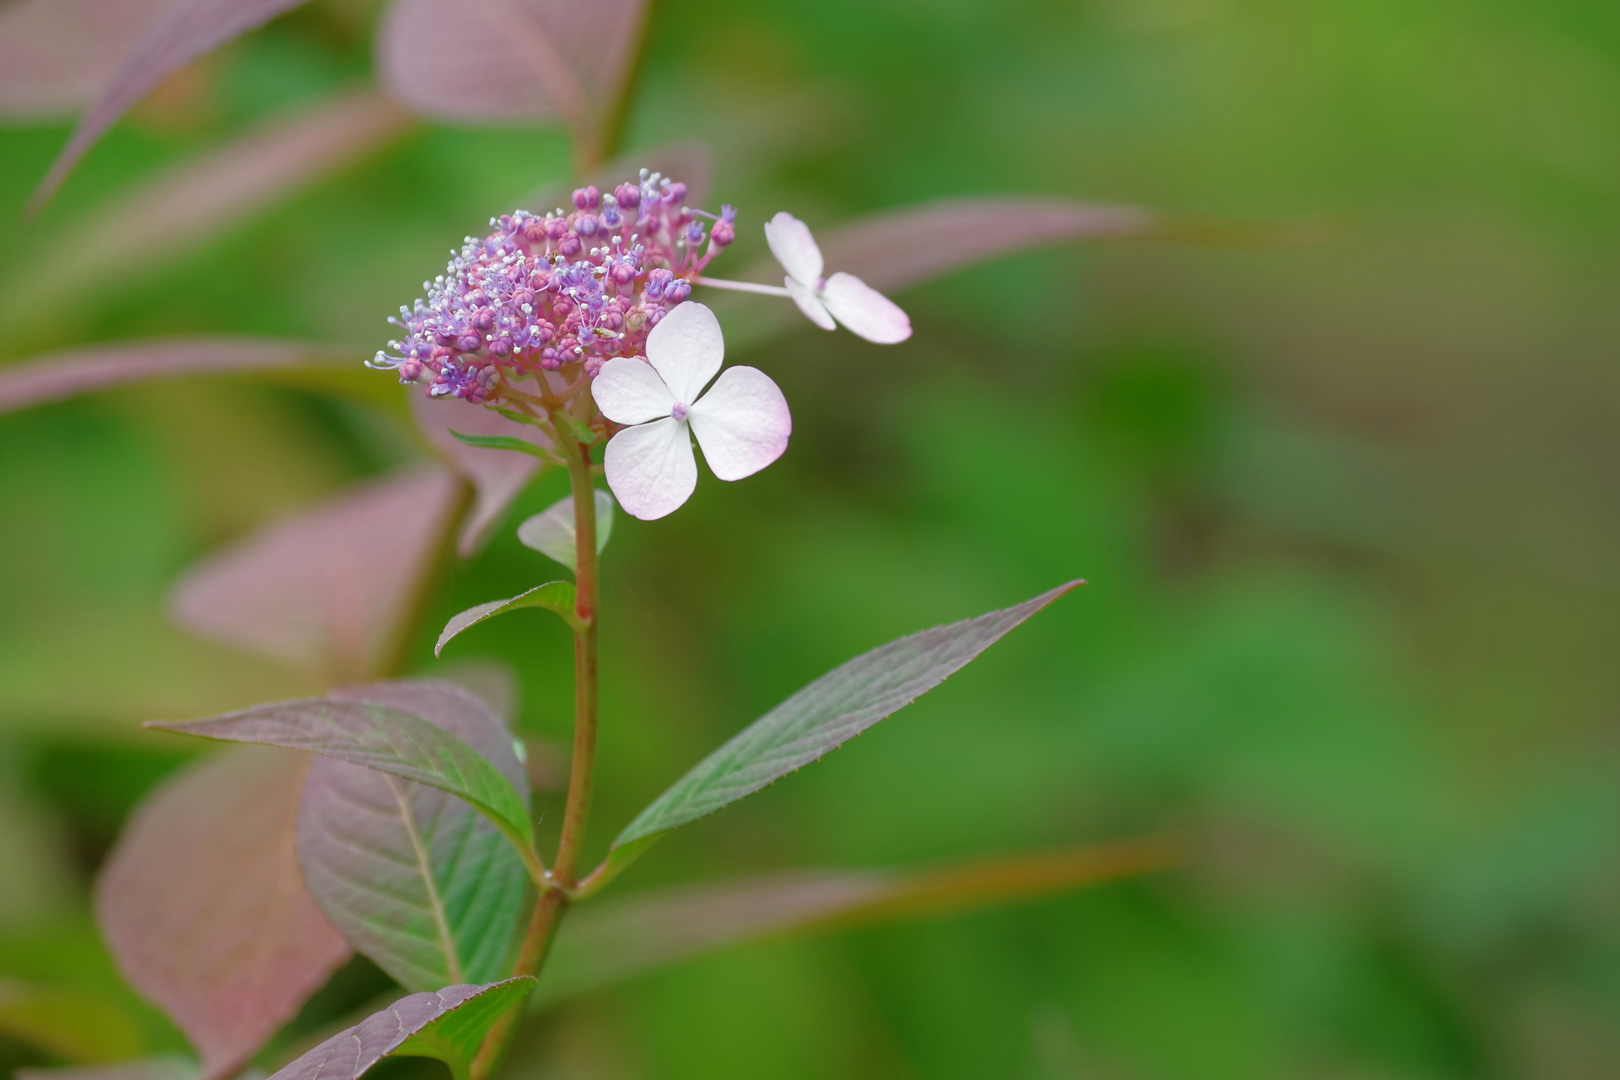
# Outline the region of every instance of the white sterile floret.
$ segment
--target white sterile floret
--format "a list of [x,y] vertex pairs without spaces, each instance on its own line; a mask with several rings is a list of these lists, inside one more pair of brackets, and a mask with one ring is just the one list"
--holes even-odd
[[840,323],[858,335],[874,342],[888,344],[906,340],[911,334],[910,319],[900,307],[853,275],[841,271],[823,279],[824,262],[822,254],[807,225],[787,212],[779,212],[764,228],[772,252],[788,274],[784,283],[791,297],[807,317],[823,329],[832,330]]
[[604,417],[627,426],[609,441],[604,456],[606,478],[621,507],[637,518],[650,521],[667,515],[684,504],[696,486],[697,472],[690,436],[694,434],[711,470],[720,480],[734,481],[756,473],[781,456],[791,436],[791,417],[785,398],[774,382],[760,370],[742,365],[727,369],[700,398],[700,393],[722,366],[725,345],[719,324],[709,307],[688,300],[672,309],[651,331],[646,342],[647,359],[614,357],[604,364],[592,384],[592,393]]

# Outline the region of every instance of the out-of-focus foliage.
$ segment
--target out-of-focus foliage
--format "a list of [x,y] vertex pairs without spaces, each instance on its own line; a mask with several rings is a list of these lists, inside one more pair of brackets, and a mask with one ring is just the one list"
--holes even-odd
[[[1015,257],[900,294],[917,336],[890,351],[804,325],[727,359],[765,368],[793,403],[796,439],[780,465],[739,485],[705,484],[681,516],[621,526],[604,559],[604,716],[595,852],[648,800],[744,724],[839,662],[906,632],[1010,604],[1079,574],[1093,583],[907,712],[822,764],[660,844],[616,888],[794,866],[907,863],[1180,829],[1194,851],[1185,871],[1015,910],[732,949],[566,1005],[523,1034],[514,1075],[620,1077],[1296,1078],[1607,1077],[1620,1059],[1620,668],[1610,655],[1620,635],[1620,386],[1614,292],[1620,222],[1620,17],[1606,4],[1213,0],[665,2],[656,8],[624,148],[703,138],[717,153],[712,199],[742,208],[728,273],[765,254],[760,223],[785,208],[817,227],[931,197],[1022,191],[1254,221],[1332,221],[1332,242],[1282,251],[1123,244]],[[0,417],[0,968],[7,985],[98,995],[151,1054],[184,1048],[175,1032],[121,984],[88,923],[88,882],[132,805],[198,748],[137,726],[308,693],[307,676],[187,635],[166,614],[167,591],[198,558],[282,515],[426,456],[382,374],[381,409],[315,380],[175,380]],[[0,360],[119,338],[258,333],[373,350],[453,242],[567,172],[570,149],[556,129],[426,127],[187,254],[6,314]],[[98,145],[34,226],[19,213],[70,131],[68,124],[0,129],[0,283],[26,283],[84,223],[169,166],[368,77],[374,3],[317,0],[173,78]],[[546,475],[429,606],[414,644],[415,670],[434,674],[433,637],[452,614],[551,572],[513,528],[563,496],[564,478]],[[536,613],[456,642],[519,668],[524,732],[565,736],[571,656],[562,623]],[[280,1051],[343,1023],[386,982],[357,962],[305,1009]],[[61,1049],[0,1035],[0,1066],[68,1062]]]

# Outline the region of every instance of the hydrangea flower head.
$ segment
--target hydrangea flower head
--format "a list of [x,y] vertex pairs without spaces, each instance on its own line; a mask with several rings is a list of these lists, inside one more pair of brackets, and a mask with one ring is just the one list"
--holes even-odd
[[841,323],[857,335],[877,343],[891,344],[906,340],[911,334],[910,319],[902,309],[854,275],[838,272],[823,278],[824,258],[807,225],[787,212],[779,212],[765,227],[767,241],[773,254],[787,273],[784,283],[791,297],[807,317],[823,329],[832,330]]
[[491,220],[494,231],[483,239],[469,237],[441,276],[423,285],[427,295],[393,321],[405,332],[370,362],[373,367],[395,370],[403,383],[425,383],[431,396],[457,396],[474,403],[499,401],[502,385],[545,371],[565,370],[593,377],[608,359],[641,354],[650,331],[691,294],[691,282],[734,237],[734,211],[727,206],[719,217],[686,207],[687,186],[643,170],[639,182],[622,184],[609,193],[590,185],[573,192],[573,209],[560,208],[542,217],[521,210]]
[[646,358],[610,358],[590,386],[597,405],[607,419],[627,426],[614,435],[605,449],[604,466],[608,482],[623,509],[644,521],[663,517],[683,505],[696,486],[697,470],[691,442],[694,435],[711,470],[722,480],[734,481],[756,473],[779,458],[788,445],[792,424],[787,403],[776,383],[756,368],[735,365],[719,375],[725,350],[720,327],[712,311],[701,303],[685,302],[672,309],[646,337]]

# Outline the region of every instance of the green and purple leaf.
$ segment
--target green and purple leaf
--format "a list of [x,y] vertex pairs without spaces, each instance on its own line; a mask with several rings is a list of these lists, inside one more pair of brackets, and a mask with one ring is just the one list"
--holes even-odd
[[440,789],[464,800],[485,815],[523,857],[538,885],[540,873],[533,851],[533,833],[527,799],[488,759],[454,734],[418,716],[391,706],[331,697],[274,703],[207,719],[181,722],[147,722],[147,727],[218,740],[261,744],[311,752]]
[[458,985],[406,997],[325,1041],[275,1073],[270,1080],[357,1080],[386,1058],[408,1056],[433,1058],[447,1063],[455,1080],[469,1080],[470,1066],[490,1028],[509,1010],[520,1006],[535,984],[534,978],[525,976],[485,985]]
[[130,48],[81,119],[76,130],[35,193],[30,208],[35,211],[48,202],[81,158],[126,112],[171,75],[196,58],[302,4],[306,0],[178,0],[164,11],[144,36]]
[[460,504],[461,486],[445,469],[434,467],[403,473],[351,489],[312,510],[277,522],[190,569],[171,593],[171,611],[178,622],[193,633],[277,660],[335,683],[364,679],[383,667],[396,650],[403,623],[436,560],[451,517]]
[[853,659],[798,692],[702,761],[644,810],[614,839],[608,875],[662,834],[721,809],[821,757],[908,704],[955,673],[1022,622],[1083,582],[1076,580],[1014,607],[908,636]]
[[564,922],[530,1005],[541,1008],[714,950],[749,941],[941,916],[1055,895],[1116,879],[1163,870],[1176,862],[1175,848],[1163,840],[1150,839],[1111,845],[997,857],[928,870],[796,871],[726,882],[672,887],[581,909]]
[[[521,523],[516,534],[524,545],[549,557],[577,573],[577,539],[573,500],[570,495]],[[611,535],[615,502],[610,493],[596,488],[595,493],[597,551],[602,551]]]
[[299,792],[308,759],[246,747],[210,758],[175,777],[149,797],[126,827],[105,864],[96,886],[96,916],[109,947],[129,984],[166,1010],[200,1055],[205,1079],[232,1076],[350,955],[350,949],[307,892],[298,865],[294,838]]
[[[521,919],[528,880],[523,862],[498,831],[466,802],[442,790],[328,757],[316,758],[305,781],[297,829],[298,852],[309,891],[347,941],[409,990],[432,989],[453,983],[494,981],[507,973],[508,953]],[[462,687],[440,682],[398,681],[335,691],[332,698],[381,705],[409,712],[455,736],[485,757],[527,803],[528,783],[510,731],[486,702]]]
[[0,368],[0,413],[142,381],[202,374],[218,375],[357,365],[362,358],[346,347],[270,339],[238,338],[185,338],[166,340],[124,342],[62,351]]
[[435,647],[435,656],[439,656],[448,643],[462,632],[481,622],[500,614],[525,608],[537,608],[549,610],[560,616],[575,630],[583,629],[575,608],[575,587],[571,583],[558,581],[532,588],[512,599],[487,602],[466,610],[452,617],[441,633]]

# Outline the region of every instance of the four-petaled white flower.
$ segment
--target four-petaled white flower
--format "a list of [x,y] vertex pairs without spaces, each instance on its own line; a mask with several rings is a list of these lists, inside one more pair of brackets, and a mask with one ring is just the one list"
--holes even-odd
[[774,382],[760,370],[742,365],[728,368],[700,398],[699,393],[721,368],[725,346],[719,324],[709,307],[688,300],[669,311],[647,336],[646,359],[621,357],[607,360],[592,383],[592,394],[604,417],[626,426],[607,443],[604,459],[606,478],[621,507],[643,521],[660,518],[680,507],[696,488],[697,468],[690,440],[694,433],[711,470],[720,480],[735,481],[760,471],[784,453],[791,433],[791,417],[785,398]]
[[787,273],[784,283],[791,297],[812,322],[827,330],[833,330],[839,322],[859,336],[876,343],[891,344],[906,340],[911,334],[910,319],[900,307],[853,275],[841,271],[823,279],[824,258],[807,225],[784,210],[765,225],[767,241],[773,254]]

